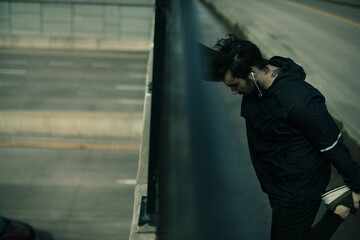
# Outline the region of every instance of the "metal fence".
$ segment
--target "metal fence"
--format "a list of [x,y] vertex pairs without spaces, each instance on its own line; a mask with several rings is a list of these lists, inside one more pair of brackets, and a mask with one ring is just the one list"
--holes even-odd
[[113,38],[117,39],[121,38],[150,39],[154,15],[154,4],[149,1],[146,3],[126,1],[128,2],[87,1],[0,1],[0,34],[5,35],[36,35],[49,36],[72,37],[82,37]]
[[224,159],[219,153],[218,136],[222,135],[214,116],[221,115],[217,101],[212,94],[206,91],[208,83],[200,71],[201,59],[196,41],[198,32],[195,15],[195,11],[192,0],[173,1],[169,0],[156,0],[156,9],[154,45],[153,78],[150,133],[149,171],[148,179],[147,214],[148,223],[156,225],[156,236],[158,240],[183,240],[242,239],[233,228],[237,225],[229,220],[228,211],[224,211],[228,206],[228,201],[218,194],[219,186],[219,180],[224,176],[218,171]]

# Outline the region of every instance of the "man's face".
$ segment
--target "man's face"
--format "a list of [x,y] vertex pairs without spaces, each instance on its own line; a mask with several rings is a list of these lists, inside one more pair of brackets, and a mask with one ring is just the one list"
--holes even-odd
[[246,95],[250,94],[254,91],[255,87],[253,83],[250,79],[251,78],[245,79],[239,78],[233,77],[233,76],[230,70],[228,70],[225,75],[224,80],[225,85],[231,88],[231,91],[233,95],[239,94],[243,94]]

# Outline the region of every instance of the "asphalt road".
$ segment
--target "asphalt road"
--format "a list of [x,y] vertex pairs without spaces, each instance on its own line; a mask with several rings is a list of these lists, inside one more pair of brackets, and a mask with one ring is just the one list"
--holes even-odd
[[[26,222],[32,225],[38,233],[39,240],[83,240],[94,239],[125,240],[129,238],[134,202],[134,193],[139,155],[139,144],[140,140],[138,135],[123,137],[98,135],[90,136],[73,136],[79,126],[88,125],[87,133],[100,125],[100,133],[112,121],[114,116],[133,116],[130,120],[121,122],[124,128],[130,128],[133,121],[141,123],[145,90],[145,81],[148,53],[59,52],[53,51],[0,50],[0,120],[6,112],[16,113],[18,124],[30,126],[25,132],[0,133],[0,215]],[[42,114],[45,124],[51,128],[59,128],[63,120],[70,124],[69,131],[61,135],[51,133],[31,134],[31,128],[43,128],[30,117],[30,113],[36,113],[39,120]],[[96,122],[88,117],[101,116],[101,122]],[[54,119],[61,115],[62,119]]]
[[[245,124],[240,115],[241,95],[233,96],[229,88],[221,83],[209,83],[207,90],[219,105],[220,116],[215,114],[213,116],[219,124],[218,128],[223,128],[223,135],[218,138],[220,156],[222,164],[219,168],[220,176],[217,180],[223,188],[214,190],[226,200],[225,213],[219,217],[221,222],[232,226],[231,232],[223,234],[226,240],[226,236],[242,236],[238,239],[269,239],[271,222],[271,210],[267,197],[261,190],[251,163],[247,146]],[[309,41],[302,38],[310,34],[302,22],[306,20],[308,25],[321,28],[327,28],[326,18],[319,16],[310,18],[312,14],[308,13],[306,19],[300,14],[304,11],[282,1],[236,1],[229,0],[220,2],[227,10],[245,21],[249,26],[259,33],[258,37],[277,37],[277,44],[288,43],[290,47],[293,40],[306,45]],[[201,34],[200,41],[207,45],[214,45],[217,39],[232,31],[225,28],[202,4],[198,4],[197,16],[200,22]],[[331,239],[358,239],[360,235],[359,225],[359,214],[349,216]],[[331,52],[326,52],[324,58],[316,49],[323,45],[330,44],[324,49],[330,51],[333,37],[326,40],[325,44],[318,39],[314,41],[315,45],[311,47],[316,50],[307,49],[309,56],[301,60],[303,67],[313,69],[313,56],[323,68],[326,64]],[[358,9],[351,9],[346,12],[347,7],[329,4],[319,1],[300,1],[313,7],[326,6],[322,10],[336,11],[343,10],[345,15],[358,11]],[[344,47],[346,52],[352,52],[346,62],[341,63],[345,66],[350,66],[352,61],[357,61],[359,56],[355,53],[359,50],[358,43],[352,39]],[[286,28],[287,23],[296,25],[306,29],[303,31],[291,31]],[[295,58],[304,54],[300,49],[292,49],[284,55],[294,54]],[[313,78],[327,72],[323,70],[315,74],[311,69],[308,78]],[[341,28],[343,23],[337,23],[336,20],[330,19],[337,27],[338,31],[347,31]],[[325,211],[325,207],[322,205],[315,221],[319,220]],[[325,69],[332,73],[340,69],[329,65]],[[354,92],[349,94],[355,98],[360,97],[355,93],[355,89],[350,89]],[[357,29],[351,25],[344,27],[352,30]],[[342,42],[347,42],[346,38],[340,37]],[[360,70],[356,68],[352,68],[353,73]],[[357,79],[343,79],[351,82]],[[337,90],[335,86],[331,86],[331,90]],[[335,36],[335,43],[340,40]],[[353,14],[355,19],[360,15]],[[340,47],[334,51],[342,51]],[[293,15],[298,17],[292,19]],[[349,89],[353,87],[348,84]]]
[[133,54],[124,53],[118,54],[103,53],[77,52],[33,51],[12,51],[0,50],[0,109],[25,110],[77,111],[95,111],[108,112],[131,111],[142,112],[145,83],[147,59],[147,54],[143,53]]
[[[29,223],[34,227],[40,240],[53,240],[112,239],[125,240],[129,237],[134,197],[134,189],[137,167],[138,151],[122,151],[71,149],[38,148],[20,147],[0,147],[0,153],[1,157],[0,162],[1,166],[0,173],[0,209],[1,215]],[[64,138],[58,140],[64,142]],[[34,141],[38,139],[30,138]]]

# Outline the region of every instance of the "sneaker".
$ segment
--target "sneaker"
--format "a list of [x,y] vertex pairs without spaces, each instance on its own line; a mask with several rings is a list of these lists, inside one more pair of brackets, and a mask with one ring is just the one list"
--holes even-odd
[[330,190],[326,192],[321,196],[326,206],[330,211],[334,212],[337,206],[339,205],[343,205],[351,209],[351,213],[355,213],[357,211],[356,210],[354,206],[352,195],[352,190],[351,192],[350,188],[345,185],[344,185],[337,188]]

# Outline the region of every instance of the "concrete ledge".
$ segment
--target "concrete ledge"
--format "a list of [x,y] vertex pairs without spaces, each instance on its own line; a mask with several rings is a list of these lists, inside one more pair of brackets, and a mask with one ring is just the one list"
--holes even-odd
[[[150,131],[151,109],[151,94],[146,94],[145,99],[143,118],[143,126],[142,130],[140,146],[138,170],[136,184],[139,185],[147,184],[148,180],[148,165],[149,153],[150,135]],[[144,196],[148,194],[143,195]]]
[[155,240],[155,228],[150,226],[139,227],[138,224],[140,214],[140,210],[141,200],[142,196],[147,196],[148,169],[149,150],[150,134],[150,126],[151,104],[151,95],[147,94],[145,98],[144,112],[143,127],[140,146],[139,161],[138,169],[137,178],[135,189],[134,202],[134,206],[132,224],[129,240]]
[[150,48],[152,41],[145,39],[111,39],[89,38],[50,37],[51,36],[27,36],[5,35],[0,35],[0,48],[16,48],[39,49],[73,50],[81,50],[112,51],[120,51],[143,52],[148,52]]
[[40,135],[61,136],[84,137],[101,137],[134,138],[140,138],[142,123],[142,113],[112,113],[66,112],[52,112],[48,111],[44,112],[40,111],[0,111],[0,134],[27,134]]
[[[141,227],[138,226],[142,196],[147,196],[148,176],[149,154],[150,134],[151,112],[151,101],[152,97],[148,90],[145,95],[145,98],[143,114],[143,122],[140,146],[138,171],[136,183],[134,197],[134,201],[133,216],[130,233],[129,240],[156,240],[156,228],[151,226],[146,225]],[[152,81],[153,65],[153,43],[150,49],[147,68],[147,73],[146,82],[147,86]]]
[[135,189],[134,202],[134,209],[133,214],[132,225],[129,240],[155,240],[156,236],[155,235],[156,231],[155,227],[150,226],[146,225],[141,227],[138,226],[139,216],[140,218],[140,212],[141,202],[142,196],[147,196],[148,168],[149,151],[150,129],[150,123],[151,95],[147,95],[145,100],[144,117],[143,133],[141,138],[139,162],[137,178]]

